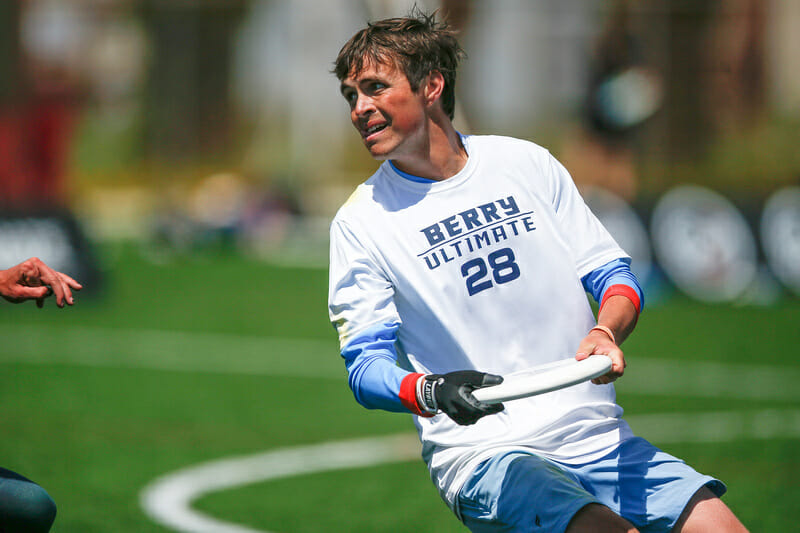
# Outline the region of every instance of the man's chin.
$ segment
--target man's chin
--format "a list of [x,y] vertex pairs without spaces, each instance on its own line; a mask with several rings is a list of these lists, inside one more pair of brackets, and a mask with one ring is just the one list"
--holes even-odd
[[390,150],[382,149],[376,145],[371,146],[367,146],[367,150],[368,150],[373,159],[380,160],[386,160],[390,158]]

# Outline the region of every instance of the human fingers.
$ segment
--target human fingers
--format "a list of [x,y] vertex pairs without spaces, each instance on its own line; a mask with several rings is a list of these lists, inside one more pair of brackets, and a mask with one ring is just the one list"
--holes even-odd
[[41,307],[38,302],[47,296],[49,288],[44,286],[30,287],[17,284],[8,288],[8,290],[3,293],[3,297],[10,302],[15,303],[21,303],[25,301],[33,299],[37,300],[37,304]]
[[[56,303],[58,307],[63,308],[65,304],[71,305],[74,303],[70,287],[62,274],[56,271],[38,259],[34,258],[31,260],[36,270],[28,274],[28,281],[30,285],[45,285],[51,289],[43,298],[53,294],[55,295]],[[40,308],[44,303],[37,301],[37,304]]]
[[591,355],[594,354],[598,344],[591,339],[587,337],[582,340],[576,352],[575,359],[579,361],[587,358]]
[[53,289],[56,294],[58,307],[63,307],[64,303],[70,305],[74,305],[74,298],[71,290],[80,290],[84,287],[73,278],[61,272],[53,271],[52,271],[55,278],[57,286],[60,288],[60,291],[63,295],[63,299],[59,301],[58,296],[58,290],[55,288]]
[[72,305],[73,301],[70,289],[64,281],[54,270],[41,276],[42,281],[51,289],[50,294],[55,294],[56,303],[58,307],[63,308],[65,303]]
[[73,290],[78,291],[84,287],[81,284],[69,276],[65,274],[60,272],[56,272],[57,276],[58,276],[62,283],[62,287],[64,291],[65,301],[69,306],[74,304]]
[[81,290],[84,286],[71,277],[63,273],[58,272],[59,276],[63,279],[70,288],[76,290]]
[[607,354],[611,350],[617,348],[615,344],[611,341],[602,333],[599,334],[595,331],[590,331],[584,339],[580,343],[576,353],[576,360],[583,360],[594,354]]
[[624,374],[625,367],[627,366],[622,350],[617,347],[607,351],[606,355],[612,359],[612,367],[607,373],[592,380],[592,383],[599,384],[607,384],[615,381]]

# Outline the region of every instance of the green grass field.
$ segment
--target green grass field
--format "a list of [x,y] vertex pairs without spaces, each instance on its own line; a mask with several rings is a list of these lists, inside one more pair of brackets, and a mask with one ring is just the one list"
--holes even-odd
[[[414,433],[409,417],[363,410],[352,399],[326,312],[327,272],[321,269],[281,268],[234,257],[205,257],[157,266],[144,261],[133,248],[103,249],[108,278],[102,298],[78,298],[74,308],[59,310],[51,302],[41,311],[30,302],[19,307],[0,301],[0,464],[36,480],[48,490],[59,506],[55,532],[169,532],[148,517],[140,505],[141,490],[161,475],[209,461],[331,441]],[[800,300],[788,297],[774,307],[709,306],[676,296],[646,311],[635,334],[624,346],[630,367],[618,387],[620,400],[635,429],[704,472],[718,476],[730,486],[725,500],[753,532],[796,530],[793,508],[800,494],[796,480],[800,467],[800,394],[797,337]],[[207,494],[195,502],[194,508],[217,519],[267,531],[452,532],[464,530],[437,496],[420,459],[315,473],[249,484]]]

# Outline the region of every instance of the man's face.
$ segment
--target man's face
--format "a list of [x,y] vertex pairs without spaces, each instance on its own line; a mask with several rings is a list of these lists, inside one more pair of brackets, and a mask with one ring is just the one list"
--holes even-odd
[[361,136],[365,145],[375,159],[396,159],[415,154],[422,146],[419,141],[424,138],[424,127],[426,120],[426,110],[422,91],[413,92],[405,74],[393,65],[375,64],[370,62],[357,74],[351,73],[341,84],[341,92],[350,107],[351,121]]

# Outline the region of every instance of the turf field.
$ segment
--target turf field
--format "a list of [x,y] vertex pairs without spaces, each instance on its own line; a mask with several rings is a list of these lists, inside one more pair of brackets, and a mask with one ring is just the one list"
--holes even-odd
[[[338,471],[331,466],[337,455],[322,443],[397,435],[413,437],[410,420],[406,416],[362,410],[351,398],[326,312],[327,274],[324,269],[276,267],[240,258],[211,256],[156,265],[143,260],[133,248],[103,249],[103,262],[108,271],[104,296],[94,299],[78,297],[76,307],[60,311],[51,303],[42,311],[30,303],[15,307],[0,300],[0,464],[40,482],[60,507],[54,532],[124,532],[171,531],[153,522],[140,505],[143,490],[164,475],[212,461],[308,446],[296,467],[307,467],[305,473],[213,490],[197,498],[193,508],[214,519],[262,531],[452,532],[463,530],[438,498],[420,459],[375,459],[371,466],[356,467],[345,459]],[[648,309],[633,337],[624,346],[630,365],[617,390],[634,429],[706,472],[729,483],[725,500],[753,531],[790,531],[796,528],[793,510],[800,495],[796,479],[800,471],[800,369],[797,346],[800,300],[787,297],[774,307],[709,306],[674,297]],[[277,456],[276,468],[289,467],[287,456]]]

